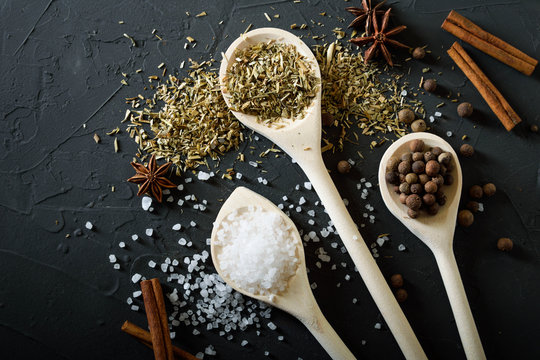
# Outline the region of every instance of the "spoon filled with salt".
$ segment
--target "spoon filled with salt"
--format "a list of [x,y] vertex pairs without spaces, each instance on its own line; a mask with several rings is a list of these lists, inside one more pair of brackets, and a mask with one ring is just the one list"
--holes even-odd
[[[456,262],[452,247],[458,209],[462,187],[462,174],[457,155],[450,145],[441,138],[433,134],[421,132],[405,135],[391,145],[384,154],[381,160],[378,174],[380,191],[384,202],[392,214],[404,224],[409,230],[429,247],[435,256],[447,293],[467,359],[486,359],[485,355],[466,295]],[[452,173],[453,183],[442,187],[447,200],[435,215],[420,214],[417,218],[411,218],[408,214],[407,206],[401,203],[391,184],[386,181],[387,166],[391,158],[399,159],[402,154],[410,152],[409,145],[413,140],[422,140],[425,148],[439,147],[443,151],[451,154],[454,169]]]
[[[284,30],[273,28],[260,28],[242,35],[232,43],[223,56],[219,73],[221,88],[224,98],[230,108],[237,108],[237,105],[232,103],[234,95],[228,90],[227,85],[236,85],[235,79],[230,79],[230,70],[238,60],[238,52],[262,43],[273,42],[293,46],[298,54],[297,59],[301,59],[308,64],[310,74],[315,76],[319,84],[310,103],[301,111],[301,115],[294,119],[284,117],[270,123],[256,115],[248,113],[251,106],[258,108],[265,105],[258,96],[254,96],[236,111],[231,110],[241,123],[272,141],[294,159],[303,170],[318,195],[371,295],[404,355],[408,359],[426,359],[426,356],[371,253],[361,236],[330,176],[322,159],[321,146],[321,78],[319,66],[313,54],[307,45],[296,36]],[[247,77],[254,80],[262,78],[265,84],[269,82],[267,72],[273,69],[264,69],[259,73],[250,72]],[[308,76],[303,68],[294,83],[301,89]],[[251,71],[251,66],[260,60],[254,58],[252,62],[244,61],[244,71]],[[329,66],[334,62],[333,47],[331,44],[327,55]],[[283,103],[292,97],[286,95],[280,99]],[[284,68],[278,66],[278,72]],[[282,63],[281,58],[278,64]]]
[[224,281],[237,291],[243,294],[270,304],[293,315],[304,324],[333,359],[356,359],[349,350],[323,315],[312,293],[308,280],[302,242],[296,226],[283,212],[267,199],[244,187],[238,187],[224,203],[215,221],[211,237],[211,255],[215,268]]

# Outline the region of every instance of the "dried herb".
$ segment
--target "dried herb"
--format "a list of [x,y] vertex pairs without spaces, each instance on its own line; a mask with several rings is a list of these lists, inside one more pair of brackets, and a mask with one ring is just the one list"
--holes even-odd
[[391,8],[385,12],[380,29],[379,28],[377,18],[375,13],[372,14],[373,22],[374,34],[371,36],[357,37],[350,40],[353,43],[359,46],[364,44],[373,43],[369,49],[365,51],[365,62],[369,61],[374,56],[377,49],[380,49],[387,62],[391,66],[393,66],[391,55],[386,45],[388,44],[405,48],[409,48],[410,47],[388,37],[398,34],[407,28],[403,25],[394,28],[390,30],[386,30],[388,24]]
[[282,44],[272,41],[259,43],[238,51],[234,55],[236,59],[229,70],[224,80],[230,100],[232,110],[254,115],[266,125],[270,125],[283,118],[294,120],[302,115],[317,93],[319,82],[308,59],[300,54],[293,45]]
[[385,12],[382,10],[378,10],[384,3],[385,1],[380,2],[373,8],[371,0],[362,0],[362,8],[354,7],[348,7],[344,9],[357,17],[349,24],[349,27],[358,27],[364,21],[365,33],[366,36],[370,34],[372,22],[372,14],[382,14]]
[[137,195],[140,196],[146,193],[148,193],[161,203],[162,199],[162,188],[173,188],[177,186],[165,177],[166,174],[172,164],[169,162],[157,168],[155,155],[152,155],[147,167],[135,162],[130,162],[137,174],[127,180],[128,181],[138,184],[142,184],[139,188]]

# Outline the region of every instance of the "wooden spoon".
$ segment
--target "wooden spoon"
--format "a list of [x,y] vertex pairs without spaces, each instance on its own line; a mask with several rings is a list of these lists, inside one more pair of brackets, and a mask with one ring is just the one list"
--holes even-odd
[[[281,119],[288,125],[280,128],[267,126],[257,121],[256,116],[233,111],[234,115],[246,126],[273,141],[295,160],[309,179],[321,200],[362,278],[402,351],[406,359],[427,359],[420,345],[394,296],[346,208],[323,162],[321,151],[321,87],[302,119],[293,120]],[[308,46],[296,36],[284,30],[273,28],[262,28],[248,32],[234,41],[223,56],[220,69],[220,77],[221,89],[226,102],[230,107],[229,98],[224,80],[228,70],[234,62],[236,51],[258,43],[273,40],[280,43],[294,44],[297,51],[309,61],[316,75],[320,80],[320,71],[317,61]]]
[[[381,160],[379,168],[379,185],[383,200],[392,214],[397,218],[415,235],[419,238],[430,248],[434,255],[444,283],[467,359],[485,359],[485,355],[463,286],[452,248],[456,219],[462,186],[462,173],[457,154],[448,143],[438,136],[427,133],[414,133],[402,137],[391,145],[386,151]],[[440,207],[439,212],[434,216],[422,214],[415,219],[410,218],[407,214],[407,207],[401,203],[391,184],[387,184],[385,178],[387,161],[393,156],[399,157],[404,153],[409,151],[408,142],[417,139],[423,140],[427,148],[436,146],[452,154],[455,167],[453,171],[454,183],[448,186],[444,186],[443,190],[447,198],[445,205]]]
[[[333,359],[356,359],[325,318],[316,302],[309,285],[302,242],[296,226],[285,214],[270,201],[258,194],[244,187],[237,187],[223,205],[215,220],[211,238],[211,255],[215,268],[224,281],[237,291],[243,294],[270,304],[293,315],[301,321],[309,330]],[[268,212],[277,212],[290,229],[291,239],[297,244],[296,255],[299,264],[296,273],[289,280],[286,290],[280,294],[262,295],[254,294],[241,287],[223,273],[220,266],[219,255],[222,249],[217,240],[217,232],[225,218],[233,212],[245,209],[250,205],[259,207]]]

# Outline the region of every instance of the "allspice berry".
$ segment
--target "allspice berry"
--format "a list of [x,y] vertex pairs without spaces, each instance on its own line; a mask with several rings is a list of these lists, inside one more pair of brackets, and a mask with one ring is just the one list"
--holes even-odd
[[530,126],[530,131],[534,133],[538,133],[539,129],[538,125],[534,124]]
[[402,160],[400,161],[408,161],[412,162],[412,154],[408,152],[403,154],[402,154],[400,159]]
[[436,198],[433,194],[427,193],[428,194],[424,194],[422,198],[423,202],[425,205],[430,206],[434,204],[436,200]]
[[424,174],[420,174],[419,177],[419,181],[421,185],[425,185],[429,180],[430,182],[430,177],[428,175]]
[[467,210],[462,210],[458,212],[457,220],[459,224],[460,225],[464,227],[469,227],[474,221],[474,216],[471,211]]
[[409,208],[407,211],[408,216],[413,219],[417,218],[419,214],[419,212],[415,210]]
[[398,120],[406,124],[409,124],[413,122],[415,118],[415,116],[414,112],[410,109],[403,109],[398,112]]
[[473,185],[469,190],[469,194],[472,198],[477,199],[481,199],[483,195],[483,188],[478,185]]
[[438,187],[440,187],[445,184],[444,179],[440,174],[433,177],[432,177],[431,181],[435,183]]
[[473,111],[473,105],[468,102],[464,102],[460,104],[459,104],[457,108],[457,112],[460,117],[469,117],[472,115]]
[[425,167],[425,171],[428,176],[434,177],[438,175],[440,170],[440,166],[439,162],[435,161],[436,160],[432,160],[427,162]]
[[409,208],[413,210],[417,210],[421,207],[422,203],[421,197],[416,194],[412,194],[407,197],[406,204]]
[[408,195],[408,194],[402,192],[399,197],[399,199],[402,204],[406,204],[406,199]]
[[421,152],[414,152],[412,156],[412,158],[413,162],[418,161],[423,161],[424,159],[424,154]]
[[426,167],[423,161],[419,160],[420,161],[415,161],[412,165],[412,171],[417,174],[419,174],[423,173]]
[[408,296],[406,290],[401,288],[401,289],[396,290],[395,293],[396,300],[401,303],[407,300]]
[[460,154],[464,156],[465,157],[469,157],[473,156],[475,151],[474,150],[473,146],[472,146],[469,144],[463,144],[460,148]]
[[352,166],[351,165],[348,161],[344,160],[342,160],[338,162],[337,167],[338,172],[342,174],[345,174],[350,172]]
[[429,151],[425,153],[424,154],[424,161],[427,162],[431,160],[437,160],[437,157],[433,152]]
[[424,132],[427,128],[425,121],[421,119],[417,119],[419,120],[415,120],[411,125],[411,130],[414,132]]
[[404,282],[403,276],[400,274],[395,274],[391,276],[390,279],[391,286],[397,289],[397,288],[401,288],[403,286]]
[[410,173],[411,169],[411,162],[409,161],[402,161],[398,166],[398,170],[400,174],[406,174]]
[[400,193],[406,194],[406,195],[410,194],[410,187],[409,183],[405,182],[404,182],[399,185],[399,189]]
[[418,178],[417,174],[413,173],[408,173],[410,174],[407,174],[405,179],[406,183],[410,184],[414,184],[418,182]]
[[427,210],[430,215],[436,215],[438,213],[440,206],[438,203],[435,203],[430,206],[429,206]]
[[390,184],[397,185],[399,185],[400,181],[399,176],[396,172],[387,172],[385,175],[385,177],[386,181]]
[[425,90],[429,92],[433,92],[436,90],[437,86],[436,80],[434,79],[427,79],[426,81],[425,79],[423,86]]
[[410,186],[410,192],[413,194],[417,194],[419,195],[423,193],[423,186],[421,184],[415,183]]
[[466,204],[467,210],[468,208],[471,212],[475,213],[479,211],[479,207],[480,207],[479,203],[475,201],[470,201]]
[[443,151],[440,147],[436,146],[431,149],[431,153],[432,153],[437,157],[443,153]]
[[428,193],[433,194],[437,192],[438,188],[437,184],[436,183],[432,181],[429,181],[424,185],[424,189],[426,193]]
[[504,238],[499,238],[497,242],[497,248],[502,251],[508,251],[512,250],[513,246],[513,242],[510,238],[502,237]]
[[322,117],[321,115],[322,121],[322,125],[327,127],[333,125],[334,121],[334,118],[332,114],[328,113],[324,112],[326,113],[322,113]]
[[386,170],[396,172],[400,161],[395,157],[390,157],[387,163]]
[[426,52],[424,48],[422,47],[417,47],[413,50],[412,55],[412,57],[415,59],[419,60],[424,58],[426,54]]
[[454,182],[454,177],[450,174],[446,174],[444,177],[444,184],[448,185],[452,185]]
[[446,166],[448,166],[450,163],[452,159],[452,155],[448,152],[442,152],[438,157],[438,162]]
[[417,152],[422,152],[424,148],[424,141],[419,139],[414,139],[416,140],[413,140],[408,143],[410,151],[414,153]]
[[496,186],[492,183],[488,183],[484,185],[483,185],[482,189],[484,194],[485,195],[489,197],[494,195],[496,192]]

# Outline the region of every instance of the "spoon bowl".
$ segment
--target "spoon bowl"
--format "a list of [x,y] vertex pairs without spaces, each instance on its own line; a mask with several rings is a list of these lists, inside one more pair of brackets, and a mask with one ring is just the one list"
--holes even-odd
[[[322,159],[321,146],[321,104],[322,82],[316,95],[300,120],[282,119],[284,126],[268,126],[258,121],[256,116],[233,111],[234,115],[247,127],[268,138],[294,159],[304,172],[317,193],[364,282],[406,358],[420,360],[427,358],[386,281],[358,230],[331,178]],[[320,70],[315,57],[307,45],[296,36],[284,30],[273,28],[260,28],[242,35],[232,43],[224,55],[220,69],[220,78],[221,90],[226,102],[230,106],[226,83],[227,71],[235,60],[235,51],[262,41],[274,41],[294,45],[297,51],[309,61],[317,78],[321,79]],[[327,57],[329,64],[333,59],[333,53],[328,53]]]
[[[294,223],[276,206],[267,199],[244,187],[238,187],[230,196],[223,205],[215,221],[211,237],[211,254],[214,266],[224,281],[237,291],[245,295],[262,301],[289,313],[299,319],[313,334],[333,359],[355,359],[355,358],[322,314],[311,291],[308,279],[302,242],[298,231]],[[264,294],[256,294],[245,289],[225,274],[221,268],[219,257],[222,247],[217,239],[217,235],[221,225],[230,214],[244,211],[250,206],[261,207],[264,211],[278,213],[289,229],[289,237],[296,246],[296,256],[298,266],[294,275],[289,278],[286,289],[280,293]]]
[[[430,248],[434,255],[440,271],[447,293],[467,359],[485,359],[485,355],[465,292],[452,248],[456,219],[462,188],[462,173],[457,154],[447,142],[436,135],[421,132],[405,135],[395,142],[386,150],[380,162],[378,176],[379,186],[383,200],[390,212],[406,226],[411,232],[425,243]],[[417,219],[410,218],[407,213],[407,207],[399,201],[399,197],[395,193],[392,185],[387,183],[385,178],[387,161],[394,156],[398,158],[404,153],[409,152],[408,142],[419,139],[424,141],[426,147],[439,147],[444,151],[452,154],[454,165],[454,169],[451,173],[454,178],[454,183],[442,188],[447,198],[446,203],[441,207],[436,215],[421,214]]]

